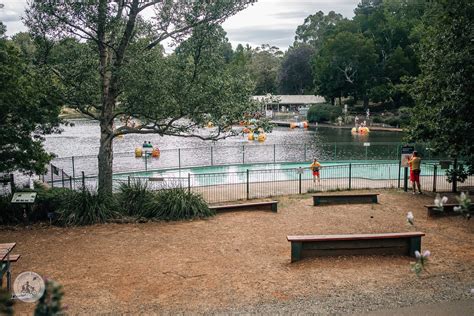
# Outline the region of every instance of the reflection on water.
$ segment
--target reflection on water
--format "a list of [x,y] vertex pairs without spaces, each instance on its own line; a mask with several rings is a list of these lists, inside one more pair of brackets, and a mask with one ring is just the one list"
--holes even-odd
[[[326,143],[341,142],[355,143],[372,142],[401,142],[402,133],[377,131],[372,132],[368,135],[352,135],[349,129],[345,129],[321,127],[307,130],[278,127],[269,135],[266,142],[262,144],[257,142],[250,142],[243,136],[232,137],[215,143],[216,146],[254,145],[259,146],[271,144],[288,145],[288,150],[292,150],[292,144],[304,144],[316,148]],[[98,122],[89,120],[72,120],[75,126],[71,127],[67,126],[62,134],[48,135],[46,137],[45,146],[47,150],[54,153],[59,157],[65,157],[87,155],[97,155],[99,147],[100,131]],[[161,149],[192,148],[209,146],[214,143],[210,141],[205,141],[195,138],[183,138],[171,136],[147,135],[130,134],[120,139],[114,139],[114,152],[133,152],[135,147],[140,146],[145,141],[150,141],[153,145],[157,146]]]
[[[310,130],[277,127],[268,137],[266,143],[250,142],[243,136],[232,137],[216,142],[205,141],[195,138],[183,138],[170,136],[148,135],[127,135],[121,139],[114,139],[114,173],[123,172],[183,167],[258,163],[267,162],[299,162],[311,160],[315,157],[322,161],[341,160],[357,160],[398,159],[398,146],[395,144],[401,141],[401,133],[375,131],[367,135],[352,135],[349,129],[345,129],[321,127]],[[97,174],[97,155],[99,147],[99,127],[97,122],[88,120],[74,120],[74,127],[65,127],[63,134],[53,135],[47,135],[45,143],[46,149],[54,153],[59,157],[54,160],[53,164],[68,174],[78,176],[82,170],[88,175]],[[144,141],[149,141],[155,146],[160,148],[161,154],[160,159],[150,158],[134,158],[134,148],[139,147]],[[368,147],[363,144],[368,142],[372,143]]]

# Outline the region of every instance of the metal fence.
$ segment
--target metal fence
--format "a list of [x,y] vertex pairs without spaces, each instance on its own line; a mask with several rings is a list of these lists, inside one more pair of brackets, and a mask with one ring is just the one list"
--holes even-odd
[[[409,181],[405,182],[405,168],[401,168],[399,163],[352,163],[330,166],[326,166],[321,169],[321,177],[320,182],[313,178],[311,171],[307,168],[256,170],[249,170],[238,172],[230,172],[195,174],[190,173],[183,177],[136,177],[132,176],[117,178],[113,178],[114,190],[118,190],[121,183],[131,183],[135,181],[142,181],[147,183],[150,190],[158,190],[179,187],[201,194],[207,202],[213,203],[287,195],[329,191],[360,189],[376,189],[405,188],[410,191]],[[422,190],[436,192],[451,192],[454,186],[447,181],[445,173],[438,164],[423,163],[420,179]],[[87,176],[83,173],[79,178],[70,178],[69,182],[59,178],[53,182],[53,186],[71,187],[77,189],[85,187],[95,191],[98,179],[94,176]],[[458,191],[474,189],[474,176],[470,176],[465,182],[456,184]]]
[[[114,153],[113,169],[114,173],[133,172],[163,169],[182,168],[202,166],[218,166],[236,164],[267,163],[296,162],[304,162],[316,157],[321,161],[350,160],[399,160],[402,143],[384,142],[354,142],[344,143],[325,143],[316,145],[300,144],[262,144],[258,143],[247,145],[236,145],[228,146],[218,145],[190,148],[162,149],[159,158],[154,158],[146,155],[136,159],[134,152]],[[57,158],[53,159],[52,164],[74,178],[79,177],[81,170],[85,172],[86,176],[98,174],[98,158],[94,155]],[[427,160],[442,158],[432,153],[425,144],[416,144],[415,149]],[[45,180],[50,180],[51,176],[49,172],[45,176]],[[54,179],[58,175],[53,175]]]

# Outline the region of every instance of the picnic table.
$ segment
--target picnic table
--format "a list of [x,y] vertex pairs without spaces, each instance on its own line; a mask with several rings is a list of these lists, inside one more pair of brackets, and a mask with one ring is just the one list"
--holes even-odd
[[0,287],[2,286],[4,273],[5,275],[6,273],[7,281],[7,290],[10,291],[11,289],[11,257],[10,259],[11,252],[16,245],[16,243],[2,243],[4,244],[0,244]]

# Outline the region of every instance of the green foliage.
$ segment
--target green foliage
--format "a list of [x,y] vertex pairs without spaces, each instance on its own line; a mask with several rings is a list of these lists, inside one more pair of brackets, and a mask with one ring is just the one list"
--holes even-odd
[[297,46],[301,43],[308,44],[315,48],[317,50],[319,50],[327,37],[331,35],[334,31],[336,27],[337,23],[343,20],[342,15],[331,11],[326,15],[321,11],[319,11],[314,14],[309,16],[305,19],[303,24],[297,27],[295,39],[295,46]]
[[430,251],[426,250],[422,255],[419,251],[415,251],[416,261],[417,262],[411,263],[411,270],[418,276],[425,270],[428,264],[429,258],[431,254]]
[[316,92],[331,99],[336,97],[349,95],[356,96],[365,96],[372,84],[377,59],[377,55],[374,44],[372,39],[366,38],[362,35],[348,32],[341,32],[332,37],[328,38],[324,43],[320,51],[314,61],[314,72],[315,76]]
[[474,11],[474,2],[465,0],[459,1],[436,0],[431,2],[423,20],[423,24],[419,31],[421,42],[417,50],[420,60],[421,73],[414,83],[414,88],[411,92],[416,101],[408,134],[408,141],[428,142],[435,152],[441,152],[449,156],[453,159],[464,159],[470,168],[470,173],[474,172],[474,113],[472,88],[474,84],[474,61],[472,57],[474,53],[474,46],[472,42],[472,15]]
[[12,195],[8,194],[9,195],[0,195],[0,225],[13,224],[17,224],[22,222],[23,216],[23,209],[17,204],[12,204],[11,201]]
[[[29,56],[25,56],[28,52],[21,53],[16,44],[0,36],[0,84],[1,88],[0,93],[0,172],[20,171],[41,173],[45,171],[45,166],[53,156],[44,151],[42,134],[59,131],[58,126],[61,121],[58,117],[61,103],[56,92],[56,85],[51,75],[41,75],[41,67],[32,64]],[[23,42],[27,42],[26,38]]]
[[126,183],[122,183],[120,186],[118,196],[118,201],[122,209],[124,214],[130,216],[148,218],[156,218],[157,216],[156,210],[157,206],[156,199],[154,195],[148,188],[147,182],[139,180],[133,180],[130,184]]
[[[306,42],[316,49],[317,53],[314,63],[314,79],[317,92],[329,99],[352,96],[356,99],[363,99],[367,107],[369,98],[374,102],[389,102],[399,105],[412,103],[410,95],[403,89],[402,78],[409,76],[415,76],[419,73],[418,60],[414,50],[420,38],[417,32],[421,17],[425,9],[426,1],[422,0],[393,0],[389,1],[371,0],[362,0],[354,11],[355,15],[352,20],[344,19],[341,15],[331,12],[327,15],[320,11],[307,17],[302,25],[298,26],[296,32],[295,45]],[[364,56],[372,57],[360,63],[355,62]],[[359,73],[358,64],[365,68],[365,73]],[[352,76],[358,73],[359,82],[354,82]],[[342,55],[346,61],[345,65],[340,63]],[[366,50],[367,45],[372,46],[369,54]],[[339,38],[334,45],[329,43]],[[362,38],[372,43],[363,43]],[[331,49],[331,45],[339,46]]]
[[290,48],[286,53],[282,61],[278,76],[279,88],[280,93],[293,95],[309,94],[313,92],[313,78],[311,70],[311,61],[315,51],[310,45],[300,44],[298,46]]
[[45,279],[45,291],[43,296],[39,300],[37,304],[34,312],[34,316],[49,316],[64,315],[65,309],[62,304],[62,300],[64,293],[62,286],[53,280]]
[[171,189],[167,189],[161,190],[156,193],[157,205],[159,208],[157,215],[160,219],[169,220],[178,220],[209,217],[214,215],[214,212],[210,210],[202,196],[192,192],[188,192],[186,189],[180,188],[173,188]]
[[[253,0],[237,1],[185,1],[177,5],[171,1],[118,1],[85,1],[57,3],[46,1],[30,1],[26,10],[25,22],[34,38],[47,40],[39,40],[41,57],[46,65],[43,75],[46,79],[53,75],[59,86],[58,90],[66,105],[74,108],[100,122],[99,173],[98,190],[101,195],[112,195],[113,138],[125,134],[140,133],[194,137],[215,140],[234,134],[231,126],[241,118],[242,112],[254,110],[250,99],[253,83],[231,66],[228,41],[223,30],[219,25],[225,19],[246,8]],[[160,42],[172,39],[178,48],[173,55],[164,56]],[[199,130],[208,114],[216,127],[204,135]],[[135,122],[135,126],[113,126],[114,118],[121,116]],[[145,20],[141,15],[152,3],[155,15]]]
[[7,289],[0,288],[0,315],[2,315],[9,316],[14,315],[14,311],[13,306],[14,306],[14,302],[11,297],[12,297],[11,293],[6,290]]
[[450,168],[446,170],[447,182],[451,183],[456,179],[457,182],[463,183],[468,177],[470,173],[462,164],[460,164],[455,167]]
[[309,122],[329,122],[334,120],[339,116],[341,115],[342,111],[342,109],[338,106],[336,106],[328,104],[315,104],[317,105],[312,105],[308,111],[307,118]]
[[124,214],[135,217],[162,220],[178,220],[208,217],[214,215],[203,198],[199,195],[181,188],[168,188],[162,189],[156,192],[151,192],[148,187],[147,183],[142,181],[134,181],[129,184],[122,184],[118,196],[119,202]]
[[47,188],[40,185],[35,185],[35,190],[37,193],[37,195],[33,212],[29,215],[29,219],[33,221],[44,220],[48,219],[47,215],[49,212],[54,213],[59,210],[64,200],[64,196],[68,195],[71,191],[70,189],[62,188]]
[[455,197],[458,201],[459,205],[458,207],[454,207],[454,211],[457,212],[461,213],[465,218],[469,220],[471,217],[471,213],[473,213],[474,211],[474,205],[471,200],[469,194],[469,192],[462,192],[459,197]]
[[251,59],[248,68],[248,70],[252,79],[255,83],[254,95],[265,95],[269,93],[276,94],[278,90],[278,75],[282,59],[283,53],[276,47],[265,44],[253,50],[252,51]]
[[119,207],[117,201],[111,196],[100,196],[97,194],[86,189],[82,191],[74,191],[70,190],[65,192],[61,197],[60,205],[57,211],[58,217],[57,221],[58,225],[71,226],[89,225],[99,223],[104,223],[109,219],[117,217]]

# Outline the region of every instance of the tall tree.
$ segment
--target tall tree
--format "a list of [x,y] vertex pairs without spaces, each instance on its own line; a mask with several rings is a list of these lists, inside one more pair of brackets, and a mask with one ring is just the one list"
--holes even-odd
[[405,76],[415,76],[419,71],[417,64],[417,59],[413,49],[417,42],[415,37],[411,36],[413,30],[419,23],[423,14],[426,1],[420,0],[395,0],[391,1],[371,0],[363,0],[354,11],[355,15],[353,19],[359,30],[364,36],[373,40],[378,56],[377,64],[374,70],[374,80],[369,94],[375,102],[393,101],[397,105],[410,105],[408,104],[400,104],[402,100],[409,103],[413,103],[400,87],[401,79]]
[[5,29],[0,27],[0,87],[0,145],[0,172],[10,172],[16,170],[31,173],[43,173],[47,164],[52,157],[43,149],[43,134],[59,131],[59,122],[60,102],[55,90],[55,82],[51,76],[40,75],[37,67],[33,66],[28,58],[23,55],[13,42],[8,40],[3,36]]
[[278,90],[278,72],[280,67],[283,54],[278,47],[267,45],[269,44],[264,44],[252,50],[250,65],[249,69],[251,76],[255,83],[255,89],[254,94],[259,95],[265,95],[269,93],[276,94]]
[[321,11],[319,11],[314,14],[309,16],[305,19],[303,24],[297,27],[295,39],[295,47],[300,43],[308,44],[312,46],[318,51],[322,46],[327,37],[331,36],[333,33],[337,24],[344,19],[342,15],[331,11],[326,15]]
[[[178,43],[190,35],[196,26],[209,25],[210,34],[213,30],[212,25],[217,24],[248,6],[254,0],[232,1],[220,0],[216,1],[136,0],[111,2],[107,0],[66,2],[37,1],[31,2],[27,10],[26,21],[32,33],[55,43],[59,40],[70,37],[89,43],[84,49],[90,58],[84,64],[66,56],[67,67],[76,69],[70,71],[80,75],[77,69],[82,68],[92,75],[91,79],[83,83],[66,76],[54,68],[52,70],[65,86],[65,90],[70,92],[67,104],[75,107],[100,123],[100,146],[98,158],[99,176],[98,175],[99,194],[111,194],[112,188],[113,138],[126,133],[157,133],[163,135],[194,136],[212,139],[220,138],[226,126],[219,125],[215,132],[205,137],[194,128],[201,120],[204,112],[212,113],[214,109],[207,106],[209,101],[198,98],[199,88],[210,88],[197,80],[197,87],[186,92],[187,99],[167,99],[173,92],[161,94],[161,98],[156,98],[155,89],[160,90],[165,87],[174,89],[166,79],[158,83],[160,87],[142,82],[149,80],[150,76],[134,76],[132,82],[129,73],[130,65],[149,63],[151,67],[161,67],[160,60],[150,59],[150,55],[158,56],[159,45],[164,40],[171,39]],[[199,80],[200,71],[207,71],[206,65],[200,63],[200,52],[204,46],[205,39],[193,43],[194,51],[188,55],[189,61],[194,66],[186,68],[186,75]],[[114,129],[114,119],[121,116],[136,118],[140,124]],[[240,94],[235,98],[227,99],[221,96],[219,107],[231,109],[237,104],[242,105],[243,101]],[[148,88],[141,90],[141,99],[144,103],[139,105],[130,98],[126,99],[128,95],[134,95],[134,90],[128,92],[129,87]],[[214,91],[221,91],[229,86],[214,80]],[[141,17],[144,12],[152,13],[154,9],[155,15],[146,22]],[[185,106],[180,102],[189,102],[196,106],[195,110]],[[151,74],[163,76],[163,72],[153,68]],[[86,88],[92,94],[80,93],[73,91]],[[213,106],[218,102],[209,102]],[[74,51],[70,55],[78,55]],[[181,107],[176,108],[179,101]]]
[[314,49],[310,46],[305,44],[301,44],[295,47],[291,47],[286,53],[282,61],[278,76],[279,90],[281,94],[296,94],[300,95],[305,94],[312,94],[314,89],[313,76],[312,74],[311,63],[314,53]]
[[440,153],[448,155],[454,159],[465,159],[471,168],[471,173],[474,172],[474,111],[474,96],[473,92],[474,82],[474,45],[472,41],[472,31],[474,27],[474,2],[467,0],[436,0],[431,2],[423,20],[419,50],[421,74],[416,78],[413,94],[416,102],[408,132],[411,141],[429,142],[432,149]]
[[336,97],[350,95],[356,97],[363,97],[365,105],[368,106],[368,91],[374,79],[373,73],[376,64],[377,56],[374,45],[372,40],[366,38],[361,34],[346,32],[341,32],[326,41],[320,51],[315,57],[314,63],[315,67],[314,72],[317,92],[333,100]]

